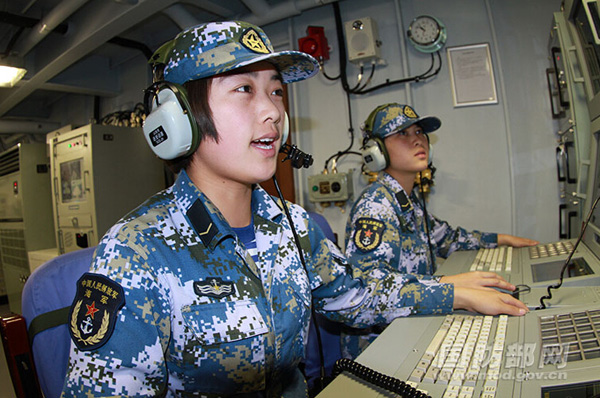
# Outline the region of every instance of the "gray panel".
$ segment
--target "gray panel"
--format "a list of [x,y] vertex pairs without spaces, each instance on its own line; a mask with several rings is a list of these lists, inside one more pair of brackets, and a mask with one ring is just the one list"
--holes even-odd
[[[489,354],[494,352],[494,339],[498,332],[499,317],[493,317],[490,336],[487,347],[488,351],[473,387],[473,397],[479,397],[486,392],[495,391],[495,397],[540,397],[542,387],[566,385],[587,381],[597,381],[600,377],[600,345],[598,341],[598,329],[600,329],[600,306],[580,305],[573,305],[568,308],[553,308],[531,312],[523,317],[508,317],[505,337],[496,383],[486,380],[487,373],[492,366]],[[370,347],[357,358],[358,362],[377,371],[401,380],[408,380],[413,372],[418,366],[431,341],[444,321],[445,316],[426,316],[400,319],[395,320]],[[582,325],[592,328],[594,333],[583,331],[579,333],[579,342],[587,338],[587,349],[592,359],[562,361],[567,357],[564,352],[555,351],[548,346],[542,348],[540,334],[540,319],[557,318],[560,325],[562,318],[583,319],[582,314],[587,317],[588,321],[581,321]],[[322,398],[343,396],[348,398],[359,397],[382,397],[395,396],[344,372],[317,397]],[[433,397],[442,397],[450,385],[438,382],[421,381],[416,384],[417,388],[425,391]],[[472,315],[475,319],[485,317],[461,312],[458,315]],[[568,325],[560,327],[568,333]],[[461,388],[468,384],[464,381]]]

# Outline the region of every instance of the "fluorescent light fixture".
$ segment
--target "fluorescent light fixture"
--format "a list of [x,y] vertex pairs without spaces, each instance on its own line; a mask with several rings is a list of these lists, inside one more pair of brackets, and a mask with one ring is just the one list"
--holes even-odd
[[12,87],[27,73],[26,69],[16,67],[0,65],[0,87]]

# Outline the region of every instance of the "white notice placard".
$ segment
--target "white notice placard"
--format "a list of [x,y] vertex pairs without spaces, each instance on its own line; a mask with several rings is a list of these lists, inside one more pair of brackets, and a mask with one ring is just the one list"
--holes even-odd
[[454,107],[498,103],[493,70],[489,48],[489,44],[484,43],[464,46],[447,48],[447,53],[453,93]]

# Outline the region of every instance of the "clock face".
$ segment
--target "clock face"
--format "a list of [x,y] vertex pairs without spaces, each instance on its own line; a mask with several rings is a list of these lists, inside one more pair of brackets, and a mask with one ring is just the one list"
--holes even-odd
[[409,28],[409,36],[415,43],[423,45],[434,43],[438,38],[440,34],[440,27],[436,20],[428,16],[422,16],[416,18],[411,24]]
[[446,41],[446,29],[443,23],[435,17],[427,15],[423,15],[415,18],[410,25],[408,32],[409,41],[419,52],[432,53],[438,51],[442,48]]

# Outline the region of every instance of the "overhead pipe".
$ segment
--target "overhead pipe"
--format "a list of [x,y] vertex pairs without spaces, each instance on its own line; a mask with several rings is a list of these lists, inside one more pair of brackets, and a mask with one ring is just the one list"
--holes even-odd
[[[23,28],[32,28],[41,22],[41,19],[27,17],[0,11],[0,22],[9,24]],[[115,37],[107,41],[108,43],[115,44],[124,47],[136,49],[140,50],[149,60],[153,52],[143,43],[128,39],[119,37]],[[68,24],[64,23],[60,23],[51,31],[54,33],[65,34],[68,29]],[[10,53],[13,46],[11,44],[7,47],[6,56]],[[14,42],[14,37],[10,39]]]
[[[4,11],[0,11],[0,22],[9,24],[15,26],[25,28],[32,28],[41,21],[39,18],[35,18],[29,17],[22,15],[15,14]],[[55,27],[54,32],[59,33],[66,33],[68,26],[67,24],[60,24]]]
[[[19,38],[26,28],[30,29],[34,27],[40,20],[36,18],[32,18],[21,15],[18,15],[2,11],[0,14],[0,22],[19,27],[15,33],[11,37],[2,56],[7,56],[11,54],[14,46],[18,41]],[[68,26],[67,24],[59,24],[53,31],[57,33],[66,33]]]
[[53,30],[64,21],[72,14],[86,4],[90,0],[63,0],[46,16],[35,26],[29,36],[17,45],[15,49],[19,56],[24,56],[28,53]]

